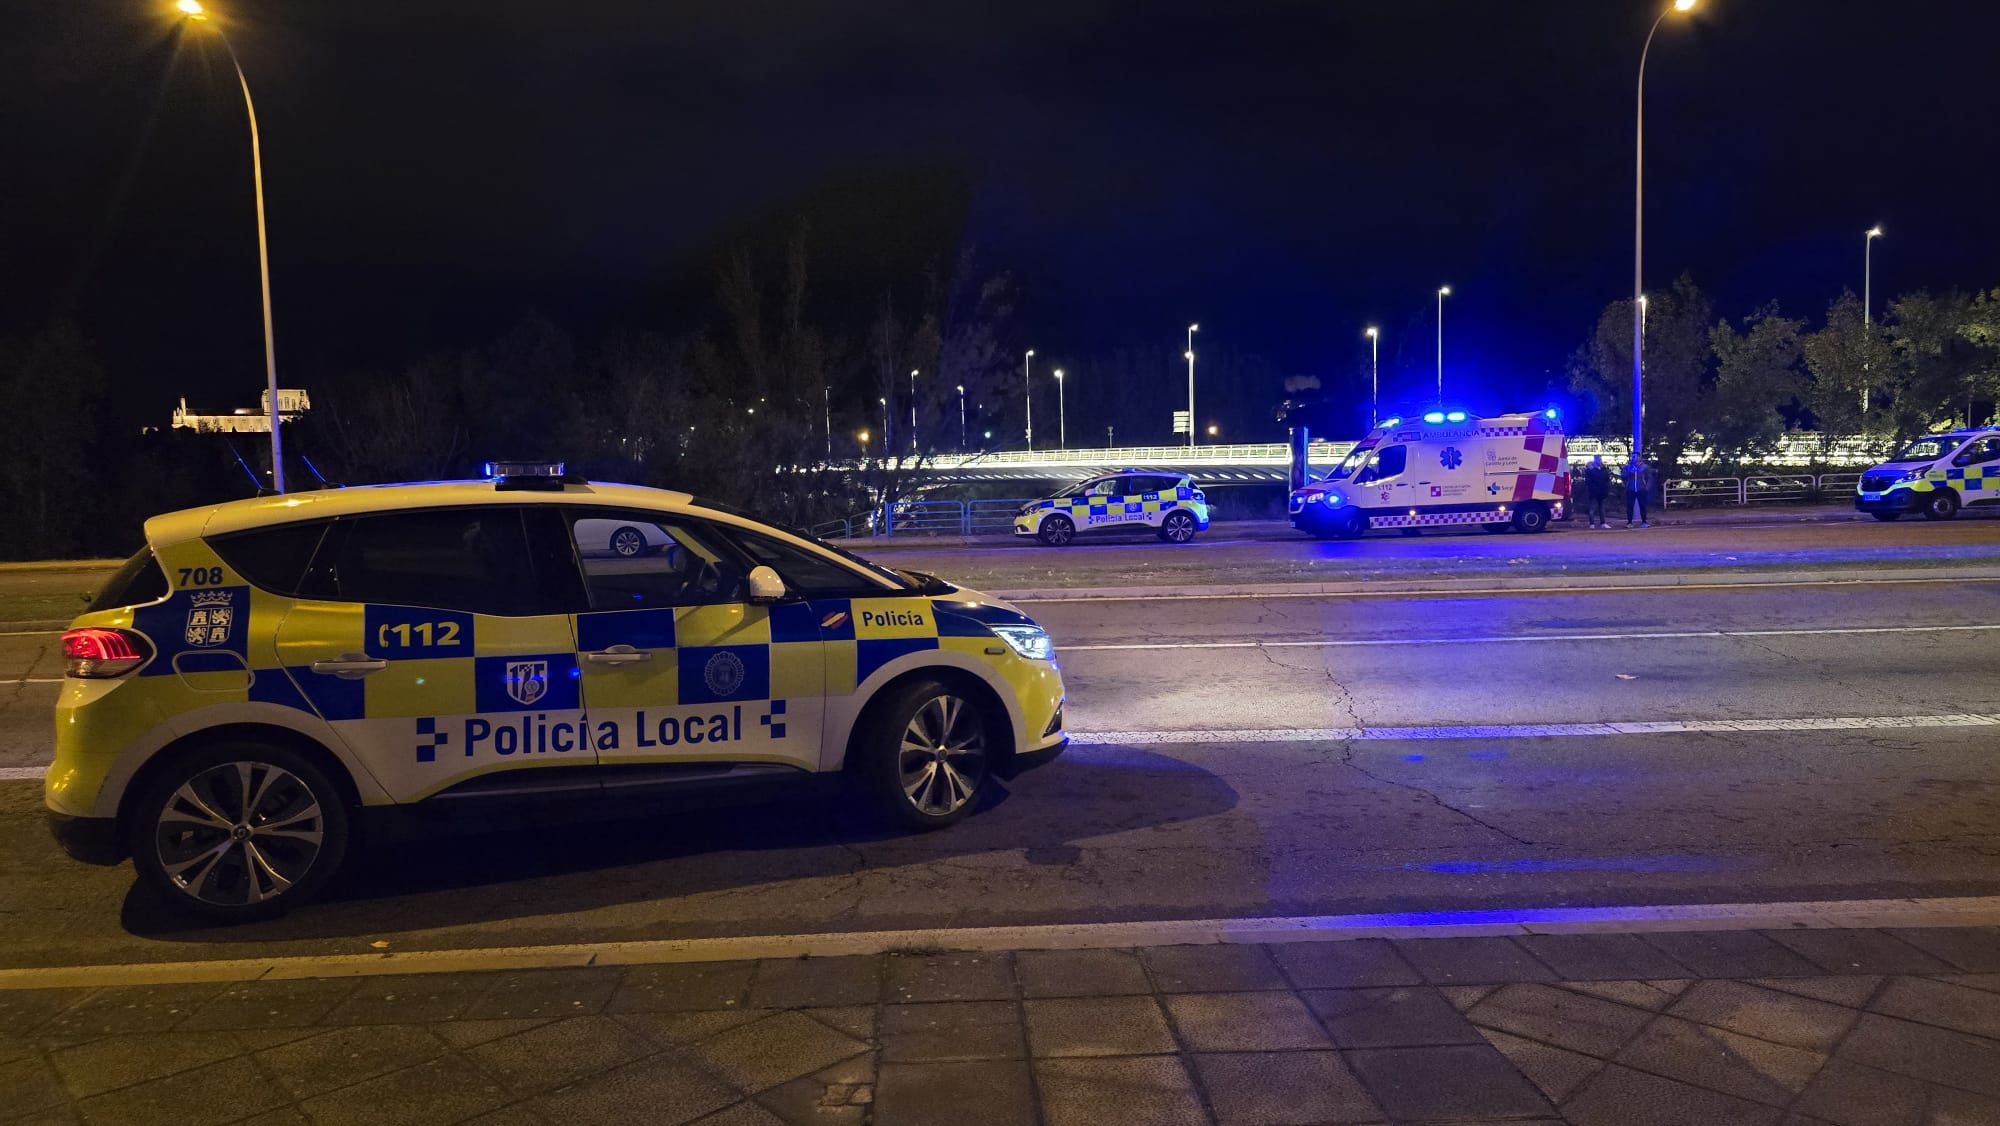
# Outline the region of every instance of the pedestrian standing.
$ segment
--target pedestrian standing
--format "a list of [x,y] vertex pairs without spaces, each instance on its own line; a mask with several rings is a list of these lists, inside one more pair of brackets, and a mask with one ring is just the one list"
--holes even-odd
[[1652,470],[1635,456],[1624,468],[1627,513],[1628,519],[1625,526],[1629,529],[1635,526],[1646,528],[1650,527],[1647,508],[1653,477]]
[[1605,505],[1611,490],[1611,472],[1605,464],[1601,455],[1594,455],[1583,476],[1588,504],[1587,513],[1590,528],[1595,529],[1609,528],[1605,513]]

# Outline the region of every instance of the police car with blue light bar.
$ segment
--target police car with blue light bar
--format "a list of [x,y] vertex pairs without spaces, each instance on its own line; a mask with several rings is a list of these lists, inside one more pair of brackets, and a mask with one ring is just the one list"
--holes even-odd
[[1017,514],[1013,527],[1016,536],[1032,537],[1049,546],[1066,546],[1080,534],[1121,530],[1150,530],[1165,543],[1184,544],[1209,527],[1210,519],[1205,495],[1186,474],[1132,469],[1085,479],[1062,490],[1050,497],[1026,503]]
[[1013,606],[923,574],[886,569],[814,539],[687,494],[580,480],[556,464],[492,463],[490,479],[341,489],[243,500],[161,515],[146,522],[145,542],[62,637],[68,672],[57,703],[57,744],[44,795],[55,836],[78,858],[113,863],[129,853],[143,882],[182,910],[222,921],[264,916],[306,901],[340,866],[356,828],[381,813],[571,801],[588,814],[625,795],[677,795],[837,781],[903,827],[939,829],[971,813],[998,783],[1064,749],[1063,685],[1048,634]]

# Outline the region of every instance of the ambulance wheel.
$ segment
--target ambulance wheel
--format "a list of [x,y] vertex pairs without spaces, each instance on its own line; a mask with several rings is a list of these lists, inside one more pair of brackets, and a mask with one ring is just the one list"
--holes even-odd
[[1546,510],[1536,505],[1525,505],[1517,509],[1513,517],[1513,527],[1524,533],[1546,532],[1549,518]]
[[1195,520],[1190,513],[1176,510],[1167,514],[1157,534],[1162,541],[1175,544],[1184,544],[1190,542],[1196,534]]
[[1069,544],[1074,538],[1076,529],[1072,520],[1065,515],[1053,514],[1044,519],[1036,536],[1046,546],[1063,546]]
[[128,822],[132,855],[139,878],[176,911],[212,921],[234,923],[273,917],[311,899],[340,866],[349,842],[349,817],[343,794],[315,762],[290,748],[253,742],[232,742],[205,747],[177,758],[152,778]]
[[644,536],[637,528],[626,526],[618,529],[612,533],[608,544],[614,553],[622,557],[637,557],[646,551],[646,541]]
[[938,680],[922,679],[905,684],[872,708],[858,745],[860,777],[870,800],[889,821],[902,827],[923,830],[942,828],[963,819],[977,806],[990,782],[989,720],[979,702],[961,689]]
[[1409,537],[1415,537],[1421,535],[1421,529],[1417,527],[1406,527],[1399,530],[1402,536]]
[[1932,493],[1922,509],[1924,517],[1930,520],[1950,520],[1958,513],[1960,505],[1957,495],[1949,490],[1939,490]]
[[1876,520],[1886,522],[1892,522],[1898,520],[1902,514],[1900,511],[1876,511],[1871,514]]
[[1368,518],[1357,510],[1349,509],[1333,522],[1333,531],[1336,536],[1345,539],[1356,539],[1362,537],[1368,529]]

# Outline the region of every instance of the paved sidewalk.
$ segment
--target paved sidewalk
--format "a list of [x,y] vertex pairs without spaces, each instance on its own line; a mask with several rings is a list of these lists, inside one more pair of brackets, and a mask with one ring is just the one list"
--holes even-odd
[[227,1122],[413,1124],[890,1124],[894,1126],[1563,1122],[1592,1126],[2000,1124],[2000,927],[1579,934],[963,954],[915,952],[858,957],[108,988],[0,991],[0,1122],[207,1126]]

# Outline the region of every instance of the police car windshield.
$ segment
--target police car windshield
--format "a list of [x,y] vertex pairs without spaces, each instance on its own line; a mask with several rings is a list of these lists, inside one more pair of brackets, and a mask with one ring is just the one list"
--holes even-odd
[[1958,445],[1958,440],[1953,438],[1939,438],[1934,437],[1916,440],[1900,452],[1893,460],[1901,462],[1933,461],[1943,457]]
[[1353,475],[1366,461],[1371,449],[1357,448],[1338,466],[1333,469],[1323,480],[1328,481],[1343,480]]
[[1073,483],[1056,492],[1050,499],[1060,499],[1080,495],[1086,492],[1094,482],[1092,479]]

